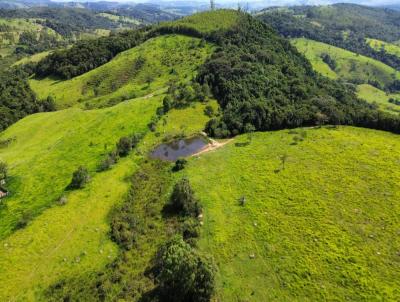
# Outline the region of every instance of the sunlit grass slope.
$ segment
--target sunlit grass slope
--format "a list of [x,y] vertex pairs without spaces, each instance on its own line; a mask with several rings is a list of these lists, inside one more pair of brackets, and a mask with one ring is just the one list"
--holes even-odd
[[43,52],[42,52],[25,57],[19,60],[13,64],[14,66],[17,65],[21,65],[29,63],[36,63],[48,56],[51,52],[52,51],[45,51]]
[[199,13],[171,22],[165,22],[161,23],[161,27],[165,26],[174,27],[183,27],[192,28],[202,33],[209,33],[221,30],[225,30],[230,28],[235,25],[239,21],[240,15],[237,11],[224,9],[220,9],[215,11],[208,11]]
[[[115,245],[109,239],[109,223],[107,219],[110,209],[116,204],[122,202],[129,187],[129,178],[138,168],[138,164],[150,151],[153,146],[168,138],[181,134],[190,135],[200,132],[209,118],[203,113],[207,104],[217,108],[216,100],[206,103],[198,103],[188,108],[170,111],[159,121],[156,131],[148,133],[139,147],[138,153],[133,152],[130,156],[122,160],[109,171],[93,174],[93,179],[85,189],[67,193],[68,203],[64,206],[55,205],[33,220],[27,227],[12,234],[0,242],[0,300],[25,301],[47,300],[42,294],[48,287],[61,279],[89,274],[95,272],[101,271],[106,263],[110,263],[115,257],[118,252]],[[129,104],[123,103],[114,108],[105,110],[95,110],[109,116],[121,129],[126,126],[125,131],[116,130],[118,136],[131,130],[137,130],[136,119],[129,112],[130,110],[145,120],[148,113],[135,111],[131,108],[136,101],[138,106],[143,106],[145,102],[141,104],[136,100]],[[157,246],[149,244],[150,250],[138,251],[140,258],[131,269],[141,273],[144,268],[141,264],[149,262]],[[92,127],[88,131],[93,132],[93,138],[99,139],[96,133],[102,132],[109,136],[108,130]],[[52,185],[52,179],[44,179],[48,185]],[[148,242],[158,242],[160,238],[153,238]],[[80,152],[89,152],[86,147],[82,147]],[[145,100],[157,104],[159,100]],[[102,115],[98,113],[98,118],[101,119]],[[110,133],[115,128],[110,127]],[[110,144],[110,149],[115,145]],[[148,106],[153,108],[155,104]],[[21,120],[17,125],[25,121]],[[126,115],[126,119],[121,117]]]
[[367,39],[367,43],[373,48],[378,51],[383,49],[384,50],[388,53],[400,57],[400,46],[395,44],[390,43],[375,39]]
[[[389,133],[349,127],[341,127],[337,129],[305,129],[306,135],[300,135],[303,130],[256,133],[248,146],[235,145],[248,141],[247,136],[240,136],[222,148],[192,159],[183,173],[188,175],[199,198],[204,206],[204,223],[200,246],[203,251],[214,256],[219,267],[216,301],[373,301],[377,300],[396,301],[400,300],[400,255],[399,219],[400,205],[400,137]],[[294,136],[305,137],[304,141],[294,144]],[[242,207],[238,200],[245,196],[245,203]]]
[[[391,67],[373,59],[360,55],[358,55],[349,51],[316,41],[300,38],[292,41],[296,48],[308,58],[316,71],[331,78],[340,78],[359,83],[368,83],[370,80],[378,83],[384,87],[390,84],[396,79],[400,79],[400,73]],[[328,54],[337,62],[337,67],[334,71],[325,63],[323,61],[321,57],[324,54]]]
[[359,97],[371,103],[376,103],[383,110],[393,113],[400,113],[400,106],[395,104],[390,103],[389,100],[391,98],[398,100],[400,100],[400,94],[390,94],[383,91],[370,85],[367,84],[357,85],[357,92]]
[[34,217],[48,207],[56,202],[70,181],[72,173],[80,165],[85,165],[92,171],[94,171],[105,153],[111,151],[120,137],[130,134],[147,130],[147,126],[156,109],[160,104],[160,98],[127,101],[109,109],[86,111],[79,109],[71,109],[50,113],[43,113],[30,116],[13,125],[0,135],[0,140],[11,138],[16,140],[8,147],[0,149],[0,159],[6,161],[10,167],[10,178],[9,187],[12,194],[6,200],[6,206],[0,208],[0,239],[11,233],[22,216]]
[[131,49],[120,54],[110,62],[85,74],[66,81],[59,81],[48,78],[40,80],[30,80],[31,86],[39,98],[43,99],[50,95],[54,98],[58,107],[63,108],[82,103],[89,107],[101,107],[113,105],[123,100],[146,95],[160,89],[165,88],[170,80],[190,80],[199,67],[211,53],[213,47],[209,44],[203,44],[199,39],[177,35],[169,35],[151,39],[135,48]]

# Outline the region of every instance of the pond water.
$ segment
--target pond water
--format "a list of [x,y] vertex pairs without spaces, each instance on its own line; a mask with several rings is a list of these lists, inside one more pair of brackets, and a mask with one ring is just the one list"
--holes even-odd
[[193,138],[183,139],[179,140],[168,143],[162,144],[158,146],[151,152],[150,157],[163,160],[174,161],[181,157],[186,157],[194,154],[198,152],[205,147],[209,143],[202,137],[191,137]]

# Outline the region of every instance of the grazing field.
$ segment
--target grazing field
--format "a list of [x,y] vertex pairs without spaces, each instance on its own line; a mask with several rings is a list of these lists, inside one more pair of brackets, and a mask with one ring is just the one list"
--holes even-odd
[[[0,139],[16,136],[15,143],[6,149],[0,149],[0,159],[5,159],[12,167],[11,172],[12,178],[20,178],[25,187],[14,187],[13,180],[11,184],[13,196],[6,200],[8,208],[0,208],[2,217],[9,217],[21,208],[28,210],[43,203],[51,204],[49,208],[31,220],[26,227],[6,236],[4,222],[2,226],[2,240],[0,240],[0,300],[12,299],[19,301],[43,300],[43,294],[48,287],[61,279],[72,278],[78,276],[90,276],[94,272],[100,271],[117,256],[118,250],[109,238],[109,224],[108,215],[113,206],[122,202],[130,185],[128,179],[137,170],[139,161],[148,155],[151,149],[163,140],[182,135],[191,135],[202,130],[209,117],[204,114],[205,106],[210,105],[217,111],[217,101],[196,104],[184,109],[172,110],[159,121],[156,131],[148,133],[141,144],[138,151],[123,159],[109,171],[95,173],[96,164],[103,158],[103,154],[112,149],[120,136],[143,130],[151,115],[160,103],[159,98],[142,100],[132,100],[108,109],[85,111],[70,109],[58,112],[31,116],[22,120],[6,131]],[[70,179],[71,174],[78,164],[87,164],[91,169],[92,179],[86,188],[66,193],[68,202],[63,207],[56,203]],[[153,237],[154,243],[145,255],[139,251],[141,259],[134,263],[137,273],[142,272],[143,266],[151,257],[161,237]],[[40,156],[42,164],[37,167],[31,163]],[[21,150],[31,149],[28,157],[23,151],[15,152]],[[32,136],[31,130],[39,134]],[[16,193],[23,188],[23,194]]]
[[29,116],[9,128],[0,135],[1,141],[11,138],[13,142],[8,147],[0,149],[0,159],[10,164],[10,180],[9,187],[12,194],[7,198],[6,207],[1,207],[0,238],[4,238],[11,233],[22,220],[30,220],[55,203],[60,198],[71,179],[72,172],[82,165],[87,166],[91,172],[95,171],[100,161],[106,153],[112,150],[120,137],[147,130],[147,126],[156,109],[160,104],[160,98],[153,99],[131,100],[110,109],[83,111],[79,109],[71,109],[50,113],[45,113]]
[[141,23],[139,20],[132,18],[124,16],[120,16],[109,13],[99,13],[98,16],[104,17],[116,22],[129,23],[129,24],[140,25]]
[[[291,40],[294,46],[309,59],[314,69],[322,74],[331,78],[339,78],[359,84],[377,83],[383,87],[387,87],[389,85],[395,80],[400,78],[400,73],[391,67],[373,59],[342,49],[326,44],[302,38]],[[327,54],[336,62],[336,67],[334,70],[327,65],[322,59],[322,55]]]
[[367,39],[367,43],[373,48],[376,50],[384,50],[388,53],[400,57],[400,46],[398,45],[382,41],[375,39]]
[[21,65],[29,63],[36,63],[38,62],[50,54],[51,54],[52,51],[46,51],[42,52],[25,57],[19,60],[13,64],[14,66],[17,65]]
[[37,94],[39,98],[44,99],[49,95],[53,97],[58,107],[63,108],[78,105],[88,108],[104,107],[114,105],[124,100],[148,95],[166,87],[171,80],[181,81],[190,80],[196,72],[198,68],[212,52],[212,45],[201,43],[199,39],[176,35],[169,35],[151,39],[136,47],[122,53],[106,64],[96,69],[82,75],[66,81],[60,81],[49,78],[41,79],[32,79],[30,83],[32,88]]
[[[182,174],[188,175],[198,197],[204,205],[204,224],[200,244],[203,251],[214,256],[219,268],[216,301],[368,301],[377,300],[398,301],[400,297],[400,241],[399,237],[400,223],[398,214],[400,210],[400,141],[399,136],[384,132],[348,127],[287,130],[267,133],[254,133],[248,145],[248,135],[240,136],[220,149],[192,159]],[[243,206],[239,203],[242,197],[246,198]]]
[[230,28],[236,24],[239,20],[239,15],[236,11],[232,10],[226,10],[222,9],[217,11],[204,12],[190,16],[171,22],[165,22],[161,23],[160,27],[185,27],[195,29],[201,33],[205,34],[221,30],[225,30]]
[[400,105],[393,104],[389,102],[389,98],[390,99],[400,100],[400,94],[390,94],[383,91],[370,85],[367,84],[357,85],[357,92],[359,97],[371,103],[376,103],[380,109],[393,113],[400,113]]

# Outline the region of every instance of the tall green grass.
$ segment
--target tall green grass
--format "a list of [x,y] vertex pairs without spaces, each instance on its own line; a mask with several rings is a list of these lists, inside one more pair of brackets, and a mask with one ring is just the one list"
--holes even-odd
[[[214,256],[219,267],[218,284],[215,301],[372,301],[379,300],[396,301],[400,300],[399,261],[400,239],[398,235],[400,224],[398,215],[400,208],[400,174],[399,170],[400,140],[398,136],[384,132],[348,127],[288,130],[266,133],[255,133],[249,137],[243,134],[222,148],[192,159],[182,174],[188,176],[198,197],[204,206],[204,223],[200,248],[206,253]],[[242,207],[239,201],[243,196],[246,201]]]
[[226,30],[232,27],[238,23],[241,14],[234,10],[220,9],[215,11],[209,11],[203,12],[189,16],[183,18],[176,21],[170,22],[165,22],[161,23],[160,27],[184,27],[193,29],[203,34],[206,34],[221,30]]
[[[389,85],[395,80],[400,78],[400,73],[391,67],[373,59],[360,55],[358,55],[349,51],[316,41],[301,38],[292,40],[294,46],[309,59],[315,70],[326,76],[334,79],[339,78],[349,81],[367,84],[372,81],[379,83],[383,88]],[[328,54],[337,62],[337,67],[334,71],[325,63],[323,61],[321,57],[324,54]]]
[[0,134],[0,140],[13,139],[13,143],[8,147],[0,149],[0,159],[6,161],[10,167],[10,177],[9,187],[12,195],[7,199],[5,208],[1,206],[0,239],[11,233],[23,216],[34,217],[56,202],[70,181],[72,173],[78,166],[83,165],[88,167],[91,172],[95,171],[99,162],[107,152],[111,151],[120,137],[137,132],[147,131],[147,125],[160,103],[160,98],[152,99],[132,100],[109,109],[86,111],[78,109],[71,109],[50,113],[37,114],[27,117]]
[[212,46],[208,43],[203,44],[199,39],[177,35],[170,35],[153,38],[138,46],[122,53],[106,64],[89,72],[70,80],[60,81],[51,78],[39,79],[32,79],[29,83],[40,99],[44,99],[52,95],[59,109],[76,105],[86,108],[94,108],[111,106],[130,98],[145,96],[168,86],[169,81],[189,81],[195,74],[198,68],[212,52]]

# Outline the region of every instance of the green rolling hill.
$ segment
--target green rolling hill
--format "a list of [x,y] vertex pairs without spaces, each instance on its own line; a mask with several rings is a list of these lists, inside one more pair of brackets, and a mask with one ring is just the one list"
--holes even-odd
[[399,46],[394,43],[390,43],[375,39],[367,39],[367,43],[373,48],[376,50],[383,50],[389,53],[390,54],[400,57],[400,46]]
[[[217,299],[221,301],[261,301],[374,300],[377,296],[394,301],[399,298],[397,275],[399,269],[398,252],[399,242],[398,238],[399,178],[397,157],[400,141],[397,135],[348,127],[334,129],[304,129],[254,134],[246,147],[239,144],[250,140],[247,136],[239,137],[221,149],[191,160],[187,170],[183,173],[188,175],[198,196],[205,206],[202,236],[199,244],[202,250],[214,256],[219,266]],[[242,207],[239,201],[243,196],[246,200]],[[304,141],[298,141],[294,137],[304,137]]]
[[[371,58],[356,54],[349,51],[316,41],[305,39],[295,39],[293,42],[297,49],[307,57],[313,65],[314,69],[324,75],[334,79],[339,78],[352,82],[359,83],[364,83],[375,82],[385,88],[396,80],[400,79],[400,73],[393,68]],[[336,63],[336,67],[334,70],[323,61],[322,56],[327,53]]]
[[[302,53],[309,59],[314,69],[323,75],[332,79],[340,79],[351,82],[357,85],[357,92],[359,97],[371,103],[377,104],[381,109],[391,113],[398,113],[400,110],[400,106],[389,102],[389,98],[397,100],[400,96],[396,93],[387,93],[382,90],[400,77],[400,73],[394,69],[376,60],[366,57],[326,44],[306,39],[295,39],[291,41],[297,48]],[[325,62],[323,58],[327,54],[335,63],[334,69]],[[377,85],[383,89],[380,89],[375,87],[370,84]]]
[[94,70],[72,79],[63,81],[47,78],[38,80],[32,79],[29,84],[41,100],[51,95],[54,99],[58,108],[63,108],[78,105],[88,108],[109,106],[128,99],[146,95],[167,87],[168,81],[192,78],[198,66],[202,64],[212,51],[212,46],[208,44],[202,44],[200,39],[182,36],[163,36],[151,39],[136,47],[121,53],[110,62]]
[[[212,296],[200,301],[361,301],[380,300],[395,301],[400,299],[398,273],[400,269],[399,212],[399,170],[400,142],[398,134],[349,126],[324,126],[334,121],[397,132],[397,116],[382,112],[362,101],[335,79],[364,83],[359,86],[359,95],[375,95],[383,100],[381,109],[391,112],[380,91],[365,83],[374,80],[384,87],[399,77],[393,68],[372,59],[321,43],[301,38],[292,42],[310,60],[311,64],[286,40],[277,36],[270,28],[242,13],[226,10],[216,10],[155,26],[150,31],[154,36],[85,73],[67,80],[31,77],[29,83],[40,99],[53,98],[58,111],[37,113],[23,118],[0,133],[0,160],[7,162],[9,169],[8,188],[11,194],[0,202],[0,301],[163,301],[158,263],[161,246],[176,234],[184,235],[188,248],[198,255],[212,257],[217,268]],[[203,131],[230,139],[206,140],[211,143],[201,153],[188,157],[179,171],[174,162],[155,160],[148,155],[160,144],[200,135]],[[183,178],[187,178],[203,211],[191,217],[173,211],[170,202],[175,186]],[[99,167],[122,142],[134,133],[144,135],[134,148],[102,172]],[[74,171],[81,165],[87,167],[91,179],[83,189],[67,189]],[[321,57],[326,52],[338,63],[333,70]],[[195,278],[200,292],[208,276],[204,274]],[[177,263],[188,261],[183,250],[178,249]],[[183,269],[176,277],[183,282],[187,270]],[[204,269],[205,263],[199,262],[195,269]],[[332,79],[315,74],[311,67]]]

